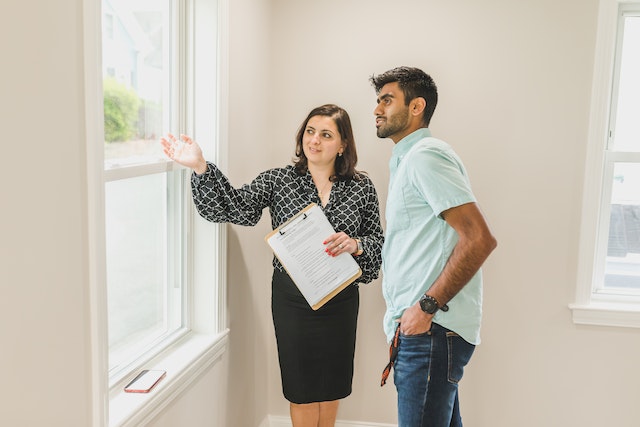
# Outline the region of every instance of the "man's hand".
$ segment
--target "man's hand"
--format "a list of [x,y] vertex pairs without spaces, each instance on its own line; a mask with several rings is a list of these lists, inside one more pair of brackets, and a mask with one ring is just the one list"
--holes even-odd
[[424,312],[418,302],[405,310],[399,320],[400,324],[400,332],[405,335],[415,335],[424,333],[430,330],[433,317],[433,315]]

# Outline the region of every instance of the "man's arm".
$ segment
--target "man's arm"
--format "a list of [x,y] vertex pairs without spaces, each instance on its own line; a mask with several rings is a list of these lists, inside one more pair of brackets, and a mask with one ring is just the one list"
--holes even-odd
[[[497,243],[476,203],[469,203],[446,210],[441,214],[443,218],[458,234],[458,241],[442,272],[426,293],[435,298],[441,306],[447,303],[464,287],[480,268],[489,255],[496,248]],[[415,334],[422,333],[430,329],[433,316],[423,312],[418,302],[405,310],[400,320],[403,334]]]
[[496,248],[497,243],[476,203],[468,203],[442,212],[443,219],[457,232],[459,239],[442,272],[427,293],[435,298],[441,306],[450,300],[465,286],[481,267],[490,254]]

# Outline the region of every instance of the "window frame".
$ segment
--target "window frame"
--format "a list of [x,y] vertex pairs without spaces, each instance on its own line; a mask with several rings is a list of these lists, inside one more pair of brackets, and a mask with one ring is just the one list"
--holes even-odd
[[[86,221],[87,229],[90,327],[92,402],[92,426],[134,426],[149,421],[179,396],[181,392],[224,354],[228,344],[228,334],[226,304],[226,229],[224,225],[210,223],[199,217],[193,206],[190,191],[184,191],[189,200],[185,220],[189,222],[190,236],[188,245],[190,253],[186,266],[192,279],[186,299],[191,308],[187,322],[191,327],[180,339],[136,369],[167,369],[167,377],[148,395],[133,395],[122,392],[122,387],[129,377],[110,385],[108,374],[107,293],[105,252],[104,151],[102,145],[94,143],[104,135],[102,96],[102,69],[101,65],[102,39],[102,4],[93,0],[83,0],[85,116],[87,148],[86,193]],[[228,0],[184,0],[186,16],[193,31],[182,43],[193,66],[182,70],[191,97],[186,104],[185,114],[187,126],[184,130],[198,139],[206,155],[224,167],[226,160],[228,56]],[[164,166],[168,171],[181,167],[169,161]],[[210,25],[212,21],[217,22],[217,27]],[[210,55],[213,48],[218,55]]]
[[613,108],[618,80],[616,74],[619,70],[620,54],[622,38],[619,28],[622,14],[632,11],[640,13],[640,1],[601,0],[600,4],[592,89],[592,95],[584,185],[577,280],[575,300],[570,306],[574,323],[581,324],[623,327],[640,327],[640,296],[635,293],[623,294],[615,292],[602,292],[599,282],[604,276],[604,262],[606,258],[607,246],[606,242],[609,232],[609,218],[611,210],[611,190],[614,163],[621,161],[639,161],[640,153],[622,154],[607,150],[610,139],[610,128],[614,113]]

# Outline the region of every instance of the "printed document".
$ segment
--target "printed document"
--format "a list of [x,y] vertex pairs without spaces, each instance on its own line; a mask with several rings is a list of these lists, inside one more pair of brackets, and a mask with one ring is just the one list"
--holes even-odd
[[277,257],[299,289],[311,307],[316,310],[360,276],[362,272],[351,254],[344,253],[334,257],[325,252],[324,240],[335,232],[321,208],[317,204],[312,203],[284,224],[271,232],[265,238]]

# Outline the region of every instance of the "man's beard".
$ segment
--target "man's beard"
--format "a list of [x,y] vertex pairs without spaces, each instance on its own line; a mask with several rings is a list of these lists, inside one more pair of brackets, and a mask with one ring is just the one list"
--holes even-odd
[[404,129],[407,125],[409,117],[409,113],[408,109],[404,109],[390,117],[387,117],[385,121],[381,126],[377,128],[377,136],[380,138],[386,138],[398,133]]

